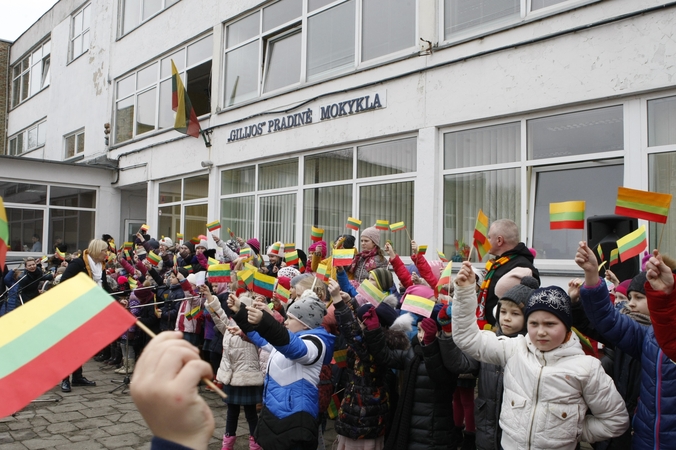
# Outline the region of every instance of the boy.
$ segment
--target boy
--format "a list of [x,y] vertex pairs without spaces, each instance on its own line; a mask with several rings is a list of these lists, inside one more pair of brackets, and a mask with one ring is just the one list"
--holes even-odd
[[[476,297],[472,265],[465,261],[455,281],[455,297],[452,321],[454,341],[461,350],[480,361],[504,366],[504,393],[499,424],[503,431],[501,446],[506,450],[518,448],[575,449],[579,441],[594,442],[619,435],[628,428],[628,417],[622,398],[616,390],[611,379],[604,373],[599,360],[584,355],[577,338],[570,330],[572,318],[569,297],[560,287],[539,288],[530,295],[525,311],[528,334],[510,339],[501,339],[489,331],[480,331],[476,324]],[[594,415],[585,415],[588,409]]]

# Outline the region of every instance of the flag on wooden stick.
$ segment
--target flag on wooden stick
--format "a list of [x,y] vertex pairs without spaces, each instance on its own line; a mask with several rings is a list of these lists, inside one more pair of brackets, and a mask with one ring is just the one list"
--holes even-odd
[[359,230],[362,222],[361,220],[352,217],[348,217],[347,221],[346,228],[354,230]]
[[635,256],[639,255],[647,248],[646,229],[645,225],[641,225],[643,226],[619,239],[617,242],[620,260],[623,262]]
[[619,187],[615,210],[615,214],[666,224],[667,221],[672,195],[633,189],[623,187]]
[[311,234],[311,239],[313,242],[317,242],[322,240],[323,239],[324,229],[313,226],[312,225]]
[[584,229],[585,209],[585,201],[566,201],[568,202],[550,203],[550,229]]

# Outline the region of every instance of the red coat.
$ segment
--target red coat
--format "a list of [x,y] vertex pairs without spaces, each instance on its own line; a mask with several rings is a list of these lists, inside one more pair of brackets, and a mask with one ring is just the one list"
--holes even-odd
[[[654,290],[649,282],[645,282],[645,289],[648,302],[648,306],[656,340],[663,351],[672,361],[676,361],[676,289],[669,294],[659,291]],[[676,274],[674,277],[676,282]]]

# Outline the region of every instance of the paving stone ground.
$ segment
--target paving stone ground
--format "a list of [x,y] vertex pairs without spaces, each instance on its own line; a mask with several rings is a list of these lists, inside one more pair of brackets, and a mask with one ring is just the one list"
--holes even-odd
[[[84,365],[84,373],[87,378],[98,383],[96,387],[73,387],[71,393],[63,393],[57,385],[37,401],[11,416],[0,419],[0,450],[93,450],[104,449],[127,450],[148,449],[152,435],[135,406],[129,394],[121,390],[109,393],[116,385],[111,380],[122,380],[124,376],[117,375],[99,363],[92,360]],[[208,450],[220,450],[227,407],[216,394],[200,388],[203,396],[211,408],[216,421],[216,428]],[[236,450],[248,449],[248,427],[242,410],[237,433],[240,437],[236,443]],[[330,450],[335,437],[332,420],[328,420],[325,436],[326,450]]]

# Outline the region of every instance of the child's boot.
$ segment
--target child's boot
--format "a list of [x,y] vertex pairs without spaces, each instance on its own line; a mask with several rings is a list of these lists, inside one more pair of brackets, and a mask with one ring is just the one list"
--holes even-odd
[[237,437],[235,436],[224,435],[223,437],[223,441],[222,450],[234,450],[235,442]]
[[464,432],[464,436],[461,448],[461,450],[476,450],[475,439],[475,433],[473,432]]
[[263,450],[261,446],[256,442],[253,436],[250,436],[249,439],[249,449],[252,450]]
[[463,443],[463,433],[464,427],[462,426],[455,426],[452,431],[451,436],[451,447],[456,449],[461,447]]

